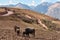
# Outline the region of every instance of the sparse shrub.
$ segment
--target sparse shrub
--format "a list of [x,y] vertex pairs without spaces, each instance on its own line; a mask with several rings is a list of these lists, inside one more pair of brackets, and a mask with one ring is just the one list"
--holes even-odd
[[33,23],[33,20],[28,18],[22,17],[22,20],[25,22],[29,23]]
[[54,30],[56,29],[56,24],[52,23],[51,21],[42,19],[42,23],[44,23],[49,29]]
[[60,19],[56,18],[55,20],[56,20],[60,21]]
[[32,19],[25,17],[20,18],[25,22],[30,23],[36,23],[36,19],[33,19],[32,17]]

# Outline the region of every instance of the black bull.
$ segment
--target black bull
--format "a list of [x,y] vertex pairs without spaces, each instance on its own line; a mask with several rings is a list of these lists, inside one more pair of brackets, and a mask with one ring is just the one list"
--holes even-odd
[[23,33],[23,36],[25,36],[29,37],[29,34],[32,34],[35,38],[35,29],[28,28],[27,27]]

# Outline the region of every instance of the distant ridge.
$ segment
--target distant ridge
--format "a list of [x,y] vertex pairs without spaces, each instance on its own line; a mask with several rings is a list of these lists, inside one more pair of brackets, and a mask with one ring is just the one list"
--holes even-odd
[[45,14],[48,15],[55,18],[60,19],[60,2],[57,2],[55,3],[48,8],[48,12]]
[[35,11],[36,11],[40,13],[41,12],[42,13],[46,13],[48,9],[48,8],[51,4],[52,3],[44,2],[40,4],[35,7]]
[[30,9],[30,7],[29,6],[24,4],[19,3],[14,6],[20,8],[25,9]]

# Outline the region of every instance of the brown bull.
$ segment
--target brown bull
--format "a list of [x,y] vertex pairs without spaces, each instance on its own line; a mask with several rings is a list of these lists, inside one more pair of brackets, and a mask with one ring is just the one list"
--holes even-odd
[[20,27],[16,26],[15,25],[14,29],[18,36],[19,34],[20,36]]

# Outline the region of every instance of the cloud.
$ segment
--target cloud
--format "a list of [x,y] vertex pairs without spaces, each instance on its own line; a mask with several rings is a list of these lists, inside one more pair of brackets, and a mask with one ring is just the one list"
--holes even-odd
[[35,4],[35,1],[31,1],[33,2],[27,5],[31,6],[35,6],[36,2]]
[[8,0],[10,1],[7,3],[11,4],[14,2],[12,0]]
[[5,5],[11,4],[15,3],[11,0],[10,0],[6,3],[0,3],[0,5]]
[[18,3],[13,0],[9,0],[9,2],[7,3],[11,4],[15,4]]
[[54,3],[55,2],[60,1],[60,0],[40,0],[41,3],[46,2],[50,2]]
[[42,3],[48,1],[46,0],[40,0],[41,2]]
[[34,6],[35,5],[35,1],[32,1],[32,4],[30,5]]
[[0,5],[6,5],[8,4],[4,4],[0,3]]
[[1,2],[0,5],[2,5]]

